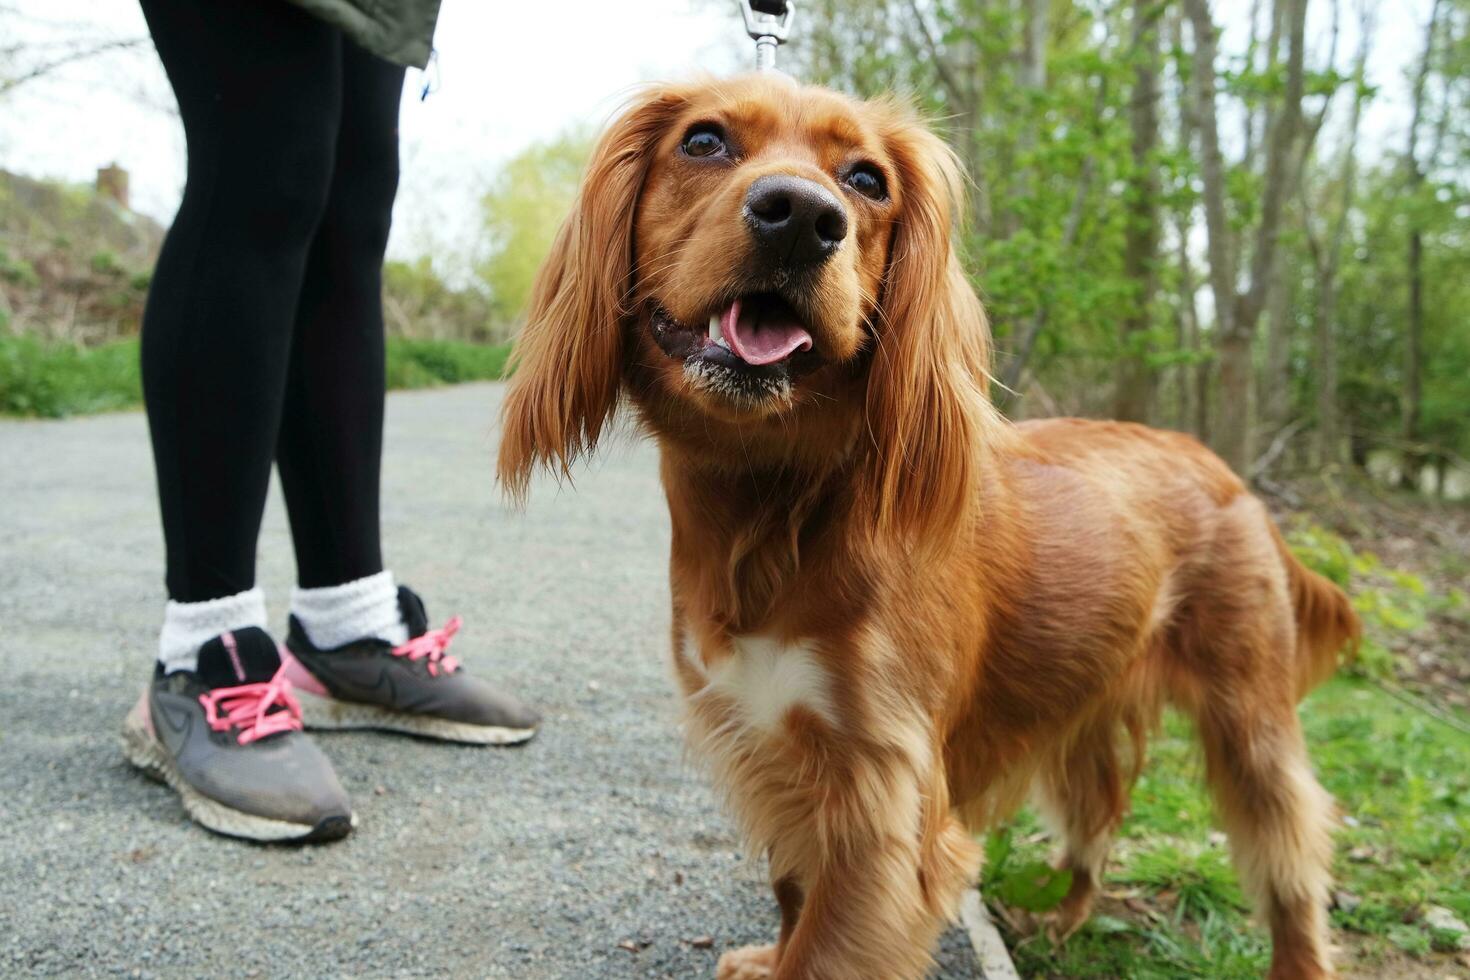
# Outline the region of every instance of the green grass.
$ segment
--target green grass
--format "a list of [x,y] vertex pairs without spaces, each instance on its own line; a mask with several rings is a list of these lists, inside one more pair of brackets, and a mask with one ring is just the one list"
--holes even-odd
[[[0,335],[0,414],[55,418],[135,407],[141,403],[138,344],[135,339],[88,349],[44,344],[33,338]],[[389,388],[418,388],[477,380],[497,379],[504,377],[510,344],[487,346],[450,341],[391,339],[387,346],[387,379]]]
[[[1358,901],[1331,913],[1346,965],[1371,975],[1378,961],[1422,957],[1426,975],[1437,975],[1429,958],[1452,950],[1454,938],[1429,928],[1419,918],[1429,904],[1449,907],[1463,921],[1470,920],[1470,736],[1387,696],[1369,680],[1341,676],[1312,695],[1300,709],[1310,749],[1321,779],[1348,819],[1336,834],[1335,889]],[[1023,976],[1256,978],[1262,975],[1269,961],[1269,938],[1248,913],[1223,840],[1215,833],[1190,726],[1172,714],[1150,747],[1150,761],[1133,794],[1133,810],[1120,832],[1104,891],[1136,895],[1143,903],[1105,900],[1091,922],[1058,949],[1043,938],[1010,937],[1018,967]],[[987,870],[987,888],[994,895],[1008,869],[1045,859],[1047,846],[1028,811],[1013,826],[1005,866]]]

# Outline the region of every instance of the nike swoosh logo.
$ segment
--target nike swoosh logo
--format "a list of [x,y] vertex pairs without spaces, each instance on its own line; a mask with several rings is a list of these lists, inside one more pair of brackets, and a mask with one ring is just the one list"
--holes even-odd
[[[195,722],[195,715],[188,707],[169,703],[161,699],[153,699],[152,703],[155,710],[155,730],[159,732],[166,747],[176,754],[187,741]],[[160,720],[164,723],[160,726],[156,723]]]
[[390,707],[397,707],[397,691],[395,682],[387,669],[381,669],[377,680],[371,687],[361,688],[363,695],[362,699]]

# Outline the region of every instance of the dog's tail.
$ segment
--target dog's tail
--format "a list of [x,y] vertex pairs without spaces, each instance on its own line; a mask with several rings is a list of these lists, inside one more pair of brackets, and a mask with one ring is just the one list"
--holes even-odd
[[1287,576],[1296,626],[1295,670],[1299,700],[1316,686],[1331,677],[1339,665],[1339,655],[1346,649],[1348,658],[1355,654],[1361,638],[1361,622],[1348,597],[1335,583],[1308,568],[1297,559],[1273,524],[1272,529]]

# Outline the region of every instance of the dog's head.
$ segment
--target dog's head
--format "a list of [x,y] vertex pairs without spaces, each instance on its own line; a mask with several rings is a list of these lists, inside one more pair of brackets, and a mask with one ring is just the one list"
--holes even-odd
[[958,511],[972,487],[971,460],[984,416],[989,339],[980,307],[958,267],[949,236],[962,180],[953,154],[906,110],[889,101],[862,103],[769,74],[650,91],[613,123],[594,151],[580,195],[538,280],[516,355],[516,371],[505,409],[499,472],[512,492],[520,493],[538,461],[565,469],[578,454],[592,447],[624,387],[663,442],[714,466],[828,469],[851,463],[878,526],[941,525]]

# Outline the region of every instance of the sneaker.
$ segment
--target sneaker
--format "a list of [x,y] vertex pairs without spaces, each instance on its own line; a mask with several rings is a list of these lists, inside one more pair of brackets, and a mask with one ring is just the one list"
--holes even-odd
[[506,745],[524,742],[535,736],[540,720],[538,712],[465,671],[456,658],[446,652],[462,621],[456,616],[442,628],[430,630],[424,604],[414,592],[401,586],[398,593],[399,608],[411,639],[397,647],[374,637],[325,651],[314,646],[295,616],[290,619],[284,671],[301,703],[307,727],[327,729],[381,729],[462,743]]
[[276,644],[263,630],[253,627],[223,634],[201,647],[196,671],[163,672],[161,665],[122,725],[122,750],[131,764],[177,791],[190,817],[215,833],[261,841],[320,841],[345,837],[356,823],[347,797],[329,761],[302,730],[301,712],[285,674]]

